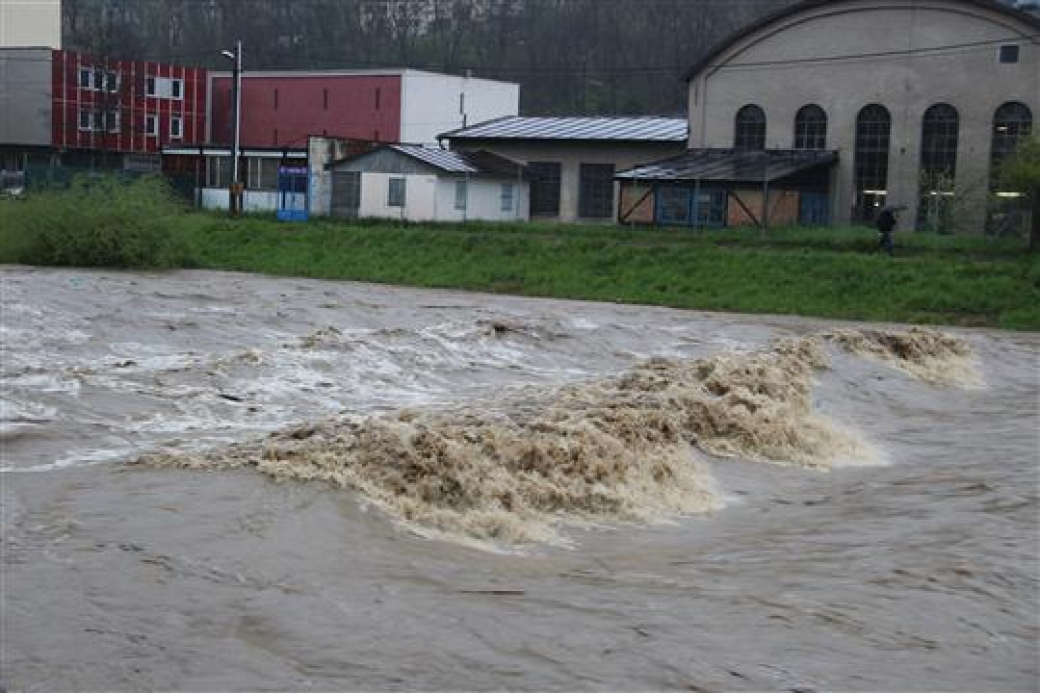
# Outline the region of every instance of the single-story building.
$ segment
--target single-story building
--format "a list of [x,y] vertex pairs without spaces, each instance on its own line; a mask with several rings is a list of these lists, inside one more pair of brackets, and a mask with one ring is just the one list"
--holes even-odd
[[464,221],[468,220],[521,221],[529,218],[529,185],[525,168],[518,163],[488,152],[456,152],[410,144],[392,144],[328,164],[327,169],[331,172],[330,209],[332,216],[351,218],[384,218],[414,221]]
[[832,204],[830,183],[839,158],[837,152],[822,150],[763,150],[697,149],[663,161],[621,172],[616,177],[621,186],[619,222],[633,224],[653,224],[700,227],[716,227],[750,225],[762,226],[786,224],[816,225],[829,223]]
[[[279,171],[306,169],[304,185],[306,198],[306,210],[310,216],[330,214],[331,178],[326,169],[330,162],[371,149],[375,145],[365,141],[311,136],[305,148],[245,147],[240,152],[241,181],[244,185],[243,210],[247,212],[273,212],[279,208]],[[205,209],[228,209],[229,189],[232,179],[232,155],[230,147],[219,145],[195,146],[170,146],[162,148],[162,171],[177,188],[193,199],[196,205]]]
[[[163,172],[177,188],[187,193],[192,192],[196,205],[204,209],[227,209],[229,204],[229,188],[232,182],[232,156],[229,148],[217,146],[197,146],[193,147],[164,147],[162,152],[163,160]],[[303,149],[250,148],[240,150],[240,164],[244,188],[242,210],[249,213],[275,211],[278,207],[278,177],[280,167],[305,167],[307,163],[307,151]]]
[[610,222],[618,219],[619,188],[614,175],[619,171],[679,154],[687,149],[687,119],[652,117],[529,117],[511,116],[488,121],[440,135],[439,139],[448,143],[453,151],[466,152],[481,150],[491,152],[525,164],[531,178],[530,217],[544,220]]

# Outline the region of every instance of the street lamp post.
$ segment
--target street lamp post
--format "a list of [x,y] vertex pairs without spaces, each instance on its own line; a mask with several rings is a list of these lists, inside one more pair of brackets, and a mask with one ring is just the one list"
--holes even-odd
[[234,52],[225,50],[220,53],[234,62],[232,84],[233,130],[232,169],[231,181],[229,189],[229,212],[233,215],[240,211],[243,188],[240,177],[241,121],[241,85],[242,63],[242,40],[237,40]]

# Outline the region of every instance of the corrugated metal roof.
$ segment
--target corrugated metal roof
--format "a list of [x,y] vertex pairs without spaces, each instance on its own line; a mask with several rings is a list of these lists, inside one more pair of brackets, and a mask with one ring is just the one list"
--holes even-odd
[[400,144],[392,144],[389,148],[402,154],[409,156],[429,165],[449,173],[476,174],[480,172],[478,167],[469,161],[462,155],[456,152],[432,148],[427,148],[420,145]]
[[528,177],[526,167],[515,161],[487,151],[481,150],[470,152],[456,152],[413,144],[387,144],[373,150],[341,159],[326,165],[331,169],[348,162],[357,161],[377,154],[382,151],[390,151],[406,156],[445,173],[460,175],[480,176],[492,178],[505,178]]
[[645,180],[660,181],[675,180],[733,182],[761,182],[781,179],[801,171],[821,166],[830,166],[839,159],[836,151],[777,150],[751,151],[728,149],[697,149],[662,161],[619,172],[615,178],[623,180]]
[[439,135],[446,139],[489,139],[623,141],[648,142],[686,142],[688,123],[686,119],[654,117],[540,117],[508,116]]

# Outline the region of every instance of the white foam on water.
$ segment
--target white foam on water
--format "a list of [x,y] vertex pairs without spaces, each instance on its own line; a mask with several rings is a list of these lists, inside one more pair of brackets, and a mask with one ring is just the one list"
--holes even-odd
[[560,526],[650,524],[721,507],[710,471],[691,454],[691,446],[712,454],[827,470],[834,459],[868,454],[858,438],[812,412],[810,392],[814,371],[825,367],[824,354],[813,339],[782,343],[766,351],[691,361],[652,360],[620,376],[570,386],[534,399],[502,400],[488,406],[402,410],[391,414],[327,421],[292,428],[263,440],[199,455],[154,455],[143,460],[149,464],[193,468],[254,466],[271,476],[301,480],[322,480],[361,492],[369,502],[407,526],[499,544],[514,545],[566,542]]
[[67,470],[71,468],[86,467],[115,462],[129,458],[133,452],[133,447],[127,446],[122,448],[99,450],[69,455],[53,462],[25,467],[0,467],[0,473],[43,473]]

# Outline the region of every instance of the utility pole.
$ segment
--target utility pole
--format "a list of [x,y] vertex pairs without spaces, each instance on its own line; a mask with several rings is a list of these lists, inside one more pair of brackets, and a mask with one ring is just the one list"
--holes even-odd
[[233,133],[232,160],[231,182],[229,188],[229,214],[234,215],[241,211],[243,196],[243,186],[240,175],[241,125],[241,85],[242,63],[242,40],[237,40],[234,52],[228,51],[222,51],[223,56],[234,61],[232,85]]

